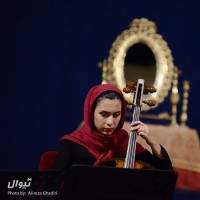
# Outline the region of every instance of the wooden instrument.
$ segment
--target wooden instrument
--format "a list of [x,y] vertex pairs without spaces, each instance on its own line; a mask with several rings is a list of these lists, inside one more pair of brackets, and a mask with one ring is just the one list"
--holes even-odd
[[[144,84],[144,79],[138,79],[137,84],[134,84],[134,82],[128,82],[123,90],[125,93],[134,92],[134,96],[133,103],[128,103],[132,105],[133,111],[132,122],[135,121],[139,121],[140,111],[141,111],[142,103],[144,103],[148,105],[149,106],[154,106],[155,104],[156,103],[152,100],[144,101],[142,99],[143,94],[146,94],[156,92],[156,89],[153,87],[148,85],[148,86]],[[151,166],[141,161],[135,161],[136,145],[137,132],[135,131],[130,131],[129,135],[129,139],[127,151],[124,166],[124,168],[151,168]],[[120,166],[123,164],[119,163]]]

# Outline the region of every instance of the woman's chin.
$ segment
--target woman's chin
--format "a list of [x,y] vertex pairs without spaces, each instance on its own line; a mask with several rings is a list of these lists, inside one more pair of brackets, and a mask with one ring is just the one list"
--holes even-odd
[[112,135],[112,132],[106,132],[105,131],[101,132],[103,135]]

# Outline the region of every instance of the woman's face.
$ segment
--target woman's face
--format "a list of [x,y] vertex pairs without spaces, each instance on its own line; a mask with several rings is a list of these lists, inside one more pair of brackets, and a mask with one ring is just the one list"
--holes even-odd
[[94,124],[97,130],[103,134],[106,135],[111,135],[117,127],[121,118],[121,114],[122,104],[120,100],[118,99],[111,100],[109,99],[102,99],[96,106],[94,113]]

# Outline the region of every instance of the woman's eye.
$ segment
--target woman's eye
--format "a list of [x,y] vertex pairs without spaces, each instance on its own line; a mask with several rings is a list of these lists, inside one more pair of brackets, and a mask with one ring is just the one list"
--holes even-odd
[[[109,117],[111,114],[108,112],[100,112],[100,115],[105,118]],[[119,117],[121,114],[120,112],[116,112],[118,113],[114,113],[113,116],[115,118]]]
[[119,111],[118,113],[114,113],[114,117],[116,118],[120,116],[121,114]]
[[108,116],[108,113],[106,112],[101,112],[100,115],[105,118],[106,117]]

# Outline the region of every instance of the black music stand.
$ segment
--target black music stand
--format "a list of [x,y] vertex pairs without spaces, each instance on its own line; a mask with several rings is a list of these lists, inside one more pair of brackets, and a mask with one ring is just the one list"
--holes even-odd
[[178,175],[177,172],[168,170],[156,170],[148,169],[144,170],[138,169],[130,169],[107,167],[101,167],[85,166],[77,165],[72,167],[70,171],[67,173],[65,182],[64,183],[64,187],[62,192],[63,200],[116,200],[170,200],[172,199]]
[[34,171],[0,171],[0,200],[34,200],[60,200],[60,190],[61,176],[61,172],[58,170],[36,170]]

